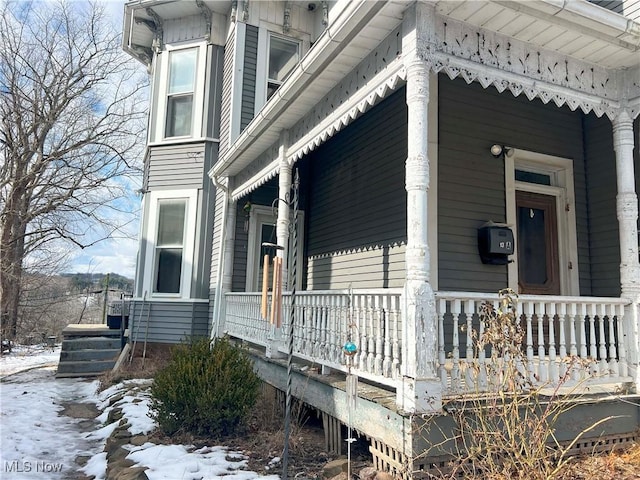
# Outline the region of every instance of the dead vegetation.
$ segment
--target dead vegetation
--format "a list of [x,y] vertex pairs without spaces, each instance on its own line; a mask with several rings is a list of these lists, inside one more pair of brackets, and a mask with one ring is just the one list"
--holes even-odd
[[[248,420],[238,434],[222,439],[205,438],[183,433],[169,436],[156,432],[149,440],[159,444],[184,444],[199,447],[223,444],[246,455],[248,459],[247,469],[263,474],[280,474],[282,466],[278,459],[282,454],[284,443],[283,417],[284,413],[284,396],[268,385],[264,385],[259,399]],[[294,402],[292,410],[292,427],[289,446],[289,476],[297,478],[322,479],[323,466],[338,456],[326,451],[322,425],[314,411]],[[640,480],[640,445],[636,444],[625,450],[588,455],[570,459],[551,478],[555,480]],[[105,374],[101,379],[101,389],[127,379],[152,378],[158,370],[167,364],[171,355],[170,345],[151,344],[147,346],[143,363],[143,345],[138,345],[131,361],[127,358],[118,372]],[[352,472],[358,472],[363,467],[371,464],[371,456],[367,448],[367,442],[363,439],[354,447]],[[478,477],[484,480],[495,480],[501,477],[490,476]],[[430,478],[448,479],[452,477],[444,475]]]

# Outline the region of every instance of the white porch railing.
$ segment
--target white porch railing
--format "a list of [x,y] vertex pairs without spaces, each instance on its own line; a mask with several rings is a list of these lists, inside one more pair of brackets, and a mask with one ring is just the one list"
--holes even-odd
[[[401,336],[400,323],[400,290],[381,289],[361,291],[336,290],[330,291],[305,291],[296,293],[295,305],[296,311],[294,334],[294,356],[314,362],[318,365],[346,371],[346,357],[342,350],[349,336],[358,347],[351,370],[361,376],[393,387],[399,373]],[[289,293],[283,295],[283,324],[281,329],[276,330],[260,316],[260,293],[227,293],[226,300],[225,333],[264,346],[273,340],[275,348],[283,353],[287,352],[291,297]]]
[[[615,298],[530,296],[522,295],[518,297],[517,314],[525,334],[524,357],[524,367],[530,380],[537,384],[557,384],[562,377],[569,384],[589,379],[590,384],[628,381],[627,363],[623,331],[625,306],[629,302]],[[474,335],[482,335],[483,329],[478,313],[483,303],[489,301],[497,309],[499,301],[498,296],[481,293],[455,292],[440,292],[436,294],[439,328],[439,348],[438,369],[444,392],[449,394],[468,391],[480,392],[486,389],[488,380],[487,351],[474,348]],[[570,363],[569,379],[565,376]],[[570,362],[571,357],[582,360]]]
[[[589,379],[589,384],[629,381],[623,331],[626,300],[614,298],[533,296],[521,295],[518,302],[518,316],[525,334],[524,357],[529,378],[537,384],[553,384],[565,376],[570,358],[582,359],[572,363],[569,380],[577,382]],[[296,294],[296,318],[293,343],[295,356],[325,367],[346,371],[346,358],[342,349],[349,335],[359,348],[354,360],[353,372],[364,378],[396,388],[402,360],[401,289],[363,290],[303,291]],[[473,335],[481,335],[483,329],[478,314],[483,303],[488,300],[497,307],[499,298],[496,294],[460,292],[436,292],[436,306],[438,317],[438,371],[444,394],[449,395],[467,392],[483,392],[488,386],[488,351],[475,348]],[[260,316],[260,293],[227,293],[224,333],[253,343],[274,348],[283,353],[287,352],[291,297],[287,292],[283,298],[283,324],[281,329],[276,329]]]

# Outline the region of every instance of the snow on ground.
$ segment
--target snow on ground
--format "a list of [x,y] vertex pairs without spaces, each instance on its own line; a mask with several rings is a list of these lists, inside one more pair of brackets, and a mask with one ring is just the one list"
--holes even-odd
[[57,365],[60,355],[60,345],[54,348],[41,345],[33,346],[15,346],[10,354],[3,354],[0,358],[0,378],[22,371],[32,368],[50,365],[51,366]]
[[[84,379],[55,379],[55,369],[59,356],[59,349],[41,347],[15,348],[13,353],[0,357],[0,479],[66,479],[79,470],[100,480],[106,477],[106,455],[103,451],[105,442],[118,423],[106,424],[109,410],[120,407],[129,424],[129,432],[133,434],[145,434],[154,430],[156,425],[149,415],[150,403],[149,380],[135,380],[123,382],[97,393],[98,382]],[[211,480],[215,479],[236,480],[250,480],[259,477],[265,480],[278,480],[276,475],[261,477],[255,472],[243,470],[247,463],[242,455],[223,446],[208,446],[200,449],[187,445],[158,445],[148,442],[140,446],[127,446],[131,452],[127,458],[148,469],[146,473],[150,480]],[[89,432],[83,430],[80,420],[61,415],[63,404],[69,402],[89,403],[97,406],[102,412]],[[91,458],[82,470],[76,465],[75,460],[80,454]],[[115,402],[116,395],[122,397]]]
[[0,477],[4,479],[58,479],[69,478],[70,474],[78,470],[75,460],[78,455],[92,455],[101,447],[100,443],[83,438],[80,434],[78,425],[82,420],[59,415],[65,402],[92,402],[98,385],[98,381],[91,381],[71,379],[55,379],[55,367],[36,368],[4,378],[0,388],[0,423],[1,427],[0,470]]

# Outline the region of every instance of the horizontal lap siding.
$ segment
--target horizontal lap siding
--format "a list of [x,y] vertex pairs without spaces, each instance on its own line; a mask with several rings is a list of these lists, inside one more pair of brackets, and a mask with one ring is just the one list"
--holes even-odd
[[245,232],[245,220],[247,220],[247,216],[244,208],[247,202],[252,205],[258,205],[270,207],[275,199],[278,197],[278,177],[272,179],[253,192],[237,201],[235,236],[234,248],[233,267],[232,290],[242,292],[246,290],[247,260],[248,238],[248,232]]
[[[146,302],[143,307],[142,302],[135,302],[130,319],[130,341],[140,343],[146,341],[152,343],[178,343],[193,336],[207,335],[208,329],[208,302],[193,303],[189,302]],[[148,316],[149,305],[151,309]]]
[[612,126],[609,120],[605,118],[596,118],[593,114],[585,117],[585,140],[586,160],[588,175],[591,247],[592,271],[592,290],[594,295],[603,296],[618,296],[620,292],[619,275],[620,254],[618,225],[616,211],[616,195],[617,191],[616,180],[615,158],[613,148]]
[[229,148],[230,141],[231,111],[232,96],[233,74],[235,50],[236,32],[235,28],[228,37],[224,53],[222,91],[220,125],[220,142],[219,153],[220,157],[224,156]]
[[255,98],[256,86],[256,73],[258,42],[258,27],[247,25],[245,37],[245,49],[242,90],[241,117],[241,122],[240,131],[244,130],[254,117]]
[[502,222],[506,221],[504,162],[490,155],[489,148],[494,142],[529,151],[574,159],[574,185],[576,196],[576,210],[581,294],[590,294],[590,278],[588,229],[583,144],[582,139],[581,114],[521,97],[514,97],[509,93],[498,93],[493,87],[485,90],[478,84],[467,85],[463,80],[451,80],[441,75],[439,81],[438,223],[439,289],[490,292],[505,288],[508,283],[506,266],[485,265],[481,263],[477,248],[477,228],[487,221]]
[[315,289],[400,287],[404,280],[404,245],[406,241],[406,194],[404,188],[407,128],[407,113],[405,101],[405,90],[401,89],[334,137],[312,154],[310,160],[310,192],[307,210],[307,289]]
[[589,0],[593,3],[614,12],[636,21],[640,21],[640,0]]
[[195,143],[164,146],[155,146],[150,148],[148,174],[148,186],[149,190],[161,189],[202,188],[206,177],[204,170],[204,143]]

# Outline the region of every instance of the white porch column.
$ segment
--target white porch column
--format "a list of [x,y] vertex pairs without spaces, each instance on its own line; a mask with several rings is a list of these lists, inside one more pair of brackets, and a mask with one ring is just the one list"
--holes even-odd
[[633,121],[626,110],[622,110],[612,122],[613,128],[613,140],[616,157],[617,191],[617,216],[619,224],[620,248],[621,263],[620,268],[620,276],[622,296],[634,300],[638,300],[640,296],[640,271],[637,222],[638,218],[638,200],[635,190],[635,181],[633,155],[634,146]]
[[279,178],[278,201],[276,228],[276,232],[277,244],[283,248],[283,250],[278,250],[278,256],[283,257],[283,270],[282,274],[284,291],[288,290],[289,286],[289,280],[287,264],[290,227],[290,207],[287,202],[289,201],[292,183],[292,168],[287,160],[285,152],[285,146],[281,144],[279,155]]
[[634,144],[633,125],[633,120],[627,111],[622,109],[612,121],[613,129],[613,140],[616,157],[617,192],[617,216],[619,224],[620,252],[620,270],[621,296],[634,302],[625,312],[624,332],[625,336],[629,373],[633,378],[637,389],[640,388],[640,327],[639,323],[640,287],[640,268],[638,242],[638,199],[635,190],[635,181],[633,157]]
[[428,31],[432,26],[435,13],[433,7],[419,3],[407,10],[403,32],[403,53],[407,76],[406,98],[408,109],[408,156],[406,162],[407,219],[406,274],[402,306],[402,353],[401,384],[397,392],[397,404],[402,411],[420,413],[439,412],[442,407],[441,385],[437,377],[437,319],[434,294],[430,282],[430,263],[427,228],[428,224],[428,210],[427,206],[429,179],[428,139],[427,135],[430,69],[425,53],[428,48]]

